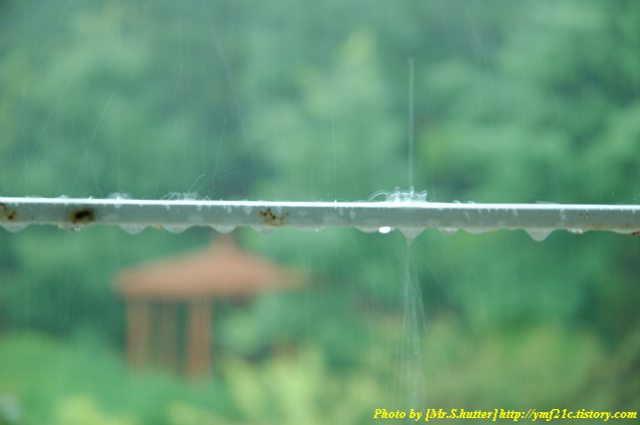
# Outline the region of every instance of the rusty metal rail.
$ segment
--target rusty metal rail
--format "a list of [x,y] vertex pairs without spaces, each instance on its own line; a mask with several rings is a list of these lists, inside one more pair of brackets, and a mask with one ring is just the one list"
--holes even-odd
[[210,226],[223,233],[229,232],[239,226],[248,226],[265,233],[285,225],[305,230],[319,230],[326,227],[354,227],[364,231],[385,233],[393,229],[400,229],[407,237],[414,237],[427,228],[437,228],[448,234],[460,229],[475,233],[499,229],[525,229],[535,240],[543,240],[552,230],[563,229],[577,234],[591,230],[602,230],[628,234],[640,233],[640,205],[600,205],[440,203],[400,196],[392,197],[380,202],[279,202],[257,201],[162,200],[44,198],[0,198],[0,225],[10,231],[18,231],[31,224],[54,225],[73,231],[79,231],[88,226],[98,224],[118,225],[130,233],[136,233],[147,227],[163,228],[173,232],[180,232],[192,226]]

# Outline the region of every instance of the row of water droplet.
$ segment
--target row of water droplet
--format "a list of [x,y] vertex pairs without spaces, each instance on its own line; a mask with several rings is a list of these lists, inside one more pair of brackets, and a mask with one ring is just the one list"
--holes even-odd
[[[194,226],[190,224],[158,224],[154,225],[138,224],[120,224],[119,226],[126,232],[133,235],[139,233],[148,227],[163,229],[176,234],[181,233]],[[461,230],[474,234],[478,234],[499,229],[469,228],[463,228],[461,229],[448,227],[438,228],[443,234],[453,234]],[[534,241],[544,241],[555,229],[524,229],[531,237]],[[360,226],[356,226],[357,229],[366,233],[377,233],[386,234],[396,229],[389,226],[376,227]],[[397,228],[408,239],[413,240],[427,228]],[[0,226],[10,232],[17,233],[29,225],[26,223],[11,223],[3,222]],[[66,223],[58,225],[59,228],[74,232],[78,232],[89,226],[82,224]],[[213,229],[222,234],[227,234],[235,230],[237,226],[231,225],[210,225]],[[278,226],[260,225],[251,225],[250,227],[259,232],[267,234],[277,230]],[[319,226],[317,227],[295,227],[301,230],[318,232],[325,227]],[[622,234],[635,234],[638,230],[613,230],[614,232]],[[582,234],[586,231],[582,229],[566,229],[573,234]]]

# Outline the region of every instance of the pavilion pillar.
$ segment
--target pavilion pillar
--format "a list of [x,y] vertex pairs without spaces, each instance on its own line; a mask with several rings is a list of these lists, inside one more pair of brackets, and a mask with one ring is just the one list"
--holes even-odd
[[173,372],[177,372],[177,319],[176,306],[174,303],[166,302],[160,305],[159,328],[160,349],[159,358],[160,365],[166,370]]
[[148,358],[149,332],[150,319],[149,321],[149,303],[142,300],[127,300],[127,307],[128,324],[127,335],[128,359],[130,367],[134,369],[141,369],[147,366]]
[[187,336],[186,371],[187,377],[191,379],[207,377],[211,371],[211,355],[210,351],[211,333],[212,328],[211,323],[211,306],[209,302],[205,301],[192,301],[188,306],[188,325]]

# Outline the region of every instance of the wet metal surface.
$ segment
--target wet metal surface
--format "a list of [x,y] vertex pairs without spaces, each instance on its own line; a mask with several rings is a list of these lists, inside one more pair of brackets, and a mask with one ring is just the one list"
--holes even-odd
[[35,198],[0,198],[0,226],[42,224],[84,226],[102,224],[164,227],[171,226],[227,226],[277,227],[290,226],[303,229],[317,230],[324,227],[337,227],[394,228],[419,231],[430,228],[467,230],[474,233],[498,229],[521,229],[546,232],[562,229],[578,233],[591,230],[605,230],[631,234],[640,232],[640,205],[573,205],[551,204],[476,204],[421,202],[287,202],[247,201],[171,200]]

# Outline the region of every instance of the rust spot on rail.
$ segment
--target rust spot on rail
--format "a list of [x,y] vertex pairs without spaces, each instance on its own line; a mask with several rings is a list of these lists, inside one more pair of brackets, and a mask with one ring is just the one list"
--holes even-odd
[[289,215],[289,213],[282,214],[278,216],[278,215],[273,213],[270,207],[267,207],[266,210],[260,210],[259,213],[263,218],[265,224],[276,227],[284,226]]
[[16,217],[18,212],[14,209],[10,209],[6,204],[2,203],[0,203],[0,218],[4,220],[13,221]]
[[83,208],[78,210],[74,210],[69,220],[73,223],[89,223],[95,221],[95,214],[93,208]]

